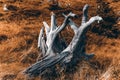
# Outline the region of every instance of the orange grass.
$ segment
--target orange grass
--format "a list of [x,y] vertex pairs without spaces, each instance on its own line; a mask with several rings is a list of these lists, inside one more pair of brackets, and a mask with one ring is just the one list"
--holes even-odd
[[[39,0],[33,0],[31,1],[27,0],[23,0],[23,2],[20,2],[16,0],[16,2],[10,2],[7,0],[1,0],[0,3],[1,5],[5,4],[12,5],[19,7],[19,11],[13,11],[5,12],[2,10],[2,6],[0,6],[0,13],[4,15],[0,17],[0,80],[9,80],[7,79],[14,80],[44,80],[44,78],[38,77],[29,79],[29,78],[22,73],[24,69],[36,62],[37,57],[40,52],[37,48],[37,40],[40,28],[43,26],[41,21],[47,21],[49,24],[50,20],[50,12],[48,3],[39,4],[37,3],[41,1]],[[87,53],[91,53],[93,52],[95,53],[95,57],[89,61],[84,61],[84,60],[78,63],[75,67],[75,69],[69,68],[72,70],[69,72],[62,72],[58,73],[61,74],[56,78],[53,76],[48,77],[47,79],[52,80],[97,80],[95,79],[102,80],[119,80],[120,78],[120,38],[108,38],[107,36],[103,35],[99,35],[90,31],[87,34],[87,43],[86,47]],[[89,15],[92,16],[96,15],[96,11],[97,7],[96,0],[88,1],[90,0],[71,0],[63,1],[65,0],[60,0],[62,4],[64,9],[63,10],[53,11],[57,14],[58,22],[60,25],[62,23],[63,19],[61,12],[71,11],[77,14],[78,14],[79,18],[75,19],[76,24],[80,24],[80,21],[82,13],[82,9],[83,5],[87,3],[91,6],[90,8]],[[21,13],[18,12],[22,10],[23,9],[28,10],[35,9],[41,12],[40,16],[34,17],[36,16],[27,17]],[[67,29],[62,32],[62,33],[67,41],[68,42],[70,42],[73,36],[74,35],[72,30],[71,29]],[[111,3],[108,5],[111,7],[113,11],[118,11],[120,10],[119,6],[117,10],[116,7],[120,2],[113,3],[112,0],[105,0]],[[71,6],[69,7],[65,7],[65,2],[67,5],[67,1],[70,2]],[[17,12],[18,16],[13,17],[10,15],[15,15]],[[119,30],[119,26],[116,22],[114,25],[118,26]]]

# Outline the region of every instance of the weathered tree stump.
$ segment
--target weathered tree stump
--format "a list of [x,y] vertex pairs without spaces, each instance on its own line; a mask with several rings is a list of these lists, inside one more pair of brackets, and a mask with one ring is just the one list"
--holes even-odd
[[[42,26],[42,30],[41,28],[38,41],[38,49],[39,47],[42,52],[42,56],[43,55],[42,59],[37,61],[37,62],[25,70],[24,73],[28,74],[30,77],[35,76],[37,76],[41,74],[48,68],[55,66],[57,64],[66,64],[71,62],[71,60],[76,58],[77,57],[83,56],[87,60],[93,57],[95,55],[93,54],[86,54],[85,49],[85,35],[88,29],[93,22],[98,21],[98,22],[102,20],[102,18],[98,16],[91,17],[87,22],[88,16],[88,7],[90,7],[86,4],[83,9],[83,15],[81,25],[79,27],[69,18],[74,17],[77,15],[70,13],[67,15],[63,14],[63,15],[65,18],[65,19],[62,25],[58,27],[56,21],[55,15],[52,11],[51,16],[51,26],[48,25],[45,21],[43,22],[45,29],[46,37],[44,34],[44,29]],[[70,25],[74,32],[74,36],[72,40],[68,46],[65,41],[59,34],[62,30],[66,28],[67,25]]]

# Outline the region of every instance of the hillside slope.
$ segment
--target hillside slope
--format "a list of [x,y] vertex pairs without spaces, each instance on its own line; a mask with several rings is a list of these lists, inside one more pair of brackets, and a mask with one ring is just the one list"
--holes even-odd
[[[63,1],[65,0],[60,0],[62,9],[57,9],[57,10],[52,8],[49,3],[43,2],[44,3],[40,2],[43,0],[30,0],[32,1],[26,0],[0,0],[0,80],[119,80],[120,78],[120,9],[119,4],[120,6],[120,1],[118,0],[69,0]],[[60,72],[55,76],[51,74],[47,74],[44,76],[31,79],[25,76],[22,72],[29,66],[36,62],[37,58],[40,53],[38,49],[37,48],[37,40],[39,33],[39,31],[43,25],[42,22],[43,21],[50,23],[50,12],[52,12],[56,13],[59,25],[60,24],[61,24],[64,18],[61,14],[62,13],[66,13],[72,12],[78,15],[78,16],[74,21],[79,25],[81,21],[82,11],[84,4],[88,4],[90,5],[89,14],[89,18],[92,16],[99,15],[103,17],[104,21],[100,25],[96,23],[92,25],[87,34],[86,47],[88,53],[95,53],[95,57],[89,61],[82,60],[75,66],[71,66],[68,68],[70,69],[65,72]],[[62,33],[67,41],[68,41],[69,43],[73,36],[73,34],[72,30],[67,30],[67,29]],[[3,11],[3,5],[7,3],[7,7],[9,7],[9,11]],[[70,3],[69,7],[68,3]]]

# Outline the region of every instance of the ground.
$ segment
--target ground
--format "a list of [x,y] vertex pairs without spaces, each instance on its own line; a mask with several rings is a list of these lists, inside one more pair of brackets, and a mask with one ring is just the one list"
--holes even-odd
[[[52,7],[51,8],[51,3],[43,2],[41,1],[43,0],[0,0],[0,80],[45,80],[43,79],[50,80],[119,80],[120,78],[120,9],[119,4],[120,6],[120,1],[118,0],[64,0],[59,0],[61,5],[57,9]],[[71,69],[71,70],[67,72],[61,72],[59,76],[55,77],[51,75],[50,75],[46,78],[37,77],[29,79],[26,75],[22,74],[24,70],[31,65],[36,62],[37,58],[40,53],[40,52],[37,47],[37,43],[39,32],[42,26],[43,26],[42,21],[46,21],[46,22],[50,23],[50,13],[53,12],[57,15],[57,19],[59,24],[61,24],[64,18],[61,14],[63,13],[68,14],[66,13],[72,12],[78,15],[79,16],[73,20],[78,24],[80,24],[81,20],[82,13],[82,9],[85,4],[89,4],[90,5],[89,14],[89,18],[92,16],[98,15],[102,16],[104,20],[102,23],[98,24],[97,23],[93,24],[87,33],[86,45],[86,49],[88,53],[93,53],[96,55],[91,60],[87,61],[84,60],[80,62],[75,66],[69,69]],[[71,30],[66,29],[62,34],[63,34],[65,38],[68,42],[69,43],[73,36],[73,31]],[[3,11],[3,5],[6,4],[9,9],[8,11]]]

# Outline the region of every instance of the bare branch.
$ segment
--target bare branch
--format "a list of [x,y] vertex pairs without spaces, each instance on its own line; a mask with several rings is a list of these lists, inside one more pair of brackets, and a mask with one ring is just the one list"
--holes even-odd
[[38,39],[38,48],[43,48],[41,46],[41,42],[43,34],[43,26],[42,29],[40,31]]
[[86,24],[86,27],[92,24],[93,22],[98,21],[98,24],[100,20],[101,22],[103,20],[102,17],[98,16],[94,16],[93,18],[92,16],[88,22],[86,22],[85,26]]
[[45,28],[46,35],[50,32],[50,28],[48,24],[44,21],[43,20],[43,24]]
[[85,24],[87,20],[88,16],[88,10],[89,6],[90,5],[86,4],[83,9],[83,15],[81,25]]
[[41,48],[43,56],[46,55],[47,50],[47,46],[45,42],[45,38],[43,36],[41,41],[42,41],[41,47],[42,45],[42,50]]
[[[80,26],[77,32],[74,36],[72,40],[68,46],[63,52],[65,51],[66,53],[66,51],[74,54],[78,53],[76,54],[80,53],[78,54],[83,54],[84,57],[90,57],[93,56],[92,54],[90,55],[85,54],[83,51],[83,47],[85,46],[84,41],[84,39],[81,39],[85,36],[88,26],[89,28],[89,24],[90,26],[93,22],[97,21],[101,21],[103,19],[101,17],[97,16],[93,17],[88,21],[88,22],[83,25]],[[66,61],[65,60],[63,61],[68,62],[71,61],[66,59]],[[86,55],[87,56],[85,56],[85,55]]]
[[38,49],[39,47],[42,52],[43,56],[45,55],[47,50],[47,46],[45,42],[45,37],[43,31],[44,30],[42,26],[42,30],[41,28],[38,40]]
[[74,22],[70,19],[69,20],[69,24],[73,30],[75,34],[77,33],[78,29],[78,28]]
[[[65,19],[63,23],[60,27],[56,27],[58,28],[54,30],[54,29],[50,32],[48,38],[47,36],[48,40],[47,39],[46,43],[49,48],[50,46],[53,47],[53,43],[58,35],[59,32],[60,34],[60,30],[61,31],[65,28],[68,23],[68,19],[71,17],[74,17],[76,15],[72,13],[69,13]],[[55,21],[53,19],[51,20]],[[50,17],[52,18],[54,17]],[[51,23],[52,23],[52,22],[51,21]],[[55,23],[54,22],[54,24],[55,24]]]
[[55,15],[52,11],[51,13],[51,31],[55,30],[57,27],[56,20],[55,19]]
[[59,30],[58,28],[57,33],[61,32],[66,26],[69,22],[69,18],[71,17],[75,17],[76,15],[74,13],[70,12],[65,18],[65,19],[62,25],[61,26],[60,28],[59,26]]
[[[76,33],[78,29],[77,25],[70,19],[67,20],[69,20],[69,24],[70,26],[73,30],[75,34],[76,34]],[[61,14],[65,17],[68,17],[64,14]]]

